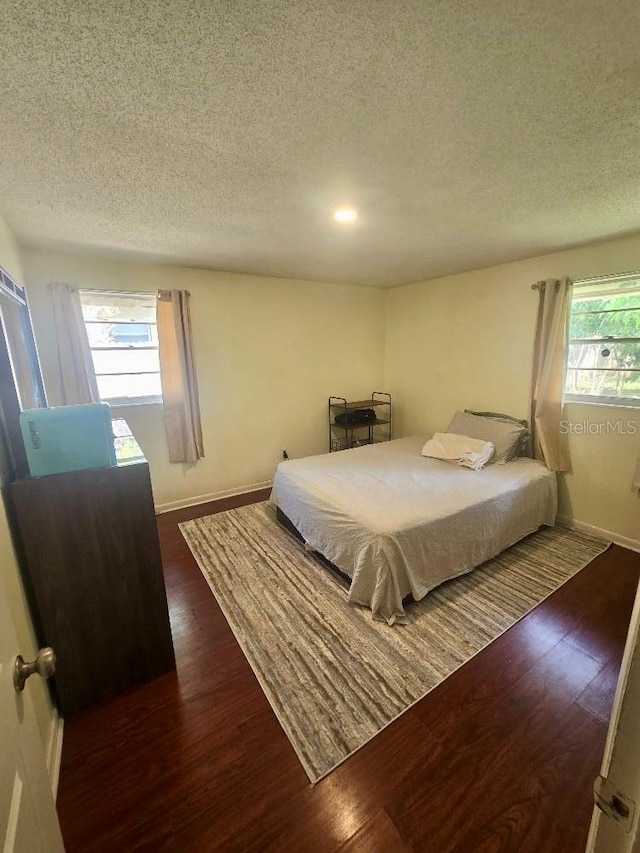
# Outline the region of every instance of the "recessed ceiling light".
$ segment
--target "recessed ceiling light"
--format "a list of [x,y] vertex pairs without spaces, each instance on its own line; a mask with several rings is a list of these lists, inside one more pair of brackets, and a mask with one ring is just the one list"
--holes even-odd
[[333,213],[333,217],[335,221],[344,224],[352,223],[357,219],[358,213],[356,209],[351,207],[343,207],[336,209]]

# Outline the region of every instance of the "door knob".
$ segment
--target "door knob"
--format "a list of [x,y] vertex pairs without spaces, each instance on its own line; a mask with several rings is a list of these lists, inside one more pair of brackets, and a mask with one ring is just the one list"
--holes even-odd
[[20,654],[15,659],[13,679],[15,690],[19,692],[23,691],[27,678],[36,672],[43,678],[48,679],[54,674],[56,666],[56,657],[53,649],[48,646],[39,650],[35,660],[26,663]]

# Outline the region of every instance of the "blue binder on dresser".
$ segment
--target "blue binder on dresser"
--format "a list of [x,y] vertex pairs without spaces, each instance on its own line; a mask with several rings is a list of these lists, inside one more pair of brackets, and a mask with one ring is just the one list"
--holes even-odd
[[103,468],[116,465],[116,458],[110,408],[107,403],[99,403],[24,410],[20,414],[20,424],[31,476],[35,477],[91,468]]

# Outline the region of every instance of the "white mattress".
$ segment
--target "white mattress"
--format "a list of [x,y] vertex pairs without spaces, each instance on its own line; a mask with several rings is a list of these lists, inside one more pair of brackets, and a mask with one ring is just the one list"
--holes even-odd
[[349,603],[370,606],[374,616],[392,624],[404,617],[403,598],[410,594],[417,601],[446,579],[468,572],[541,526],[554,524],[557,508],[556,476],[540,462],[526,458],[476,471],[419,455],[425,439],[413,437],[279,463],[271,497],[307,542],[352,579],[348,596]]

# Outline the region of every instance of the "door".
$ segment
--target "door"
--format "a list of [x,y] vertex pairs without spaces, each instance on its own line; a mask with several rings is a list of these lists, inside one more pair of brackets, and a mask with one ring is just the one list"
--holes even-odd
[[594,807],[593,815],[586,853],[640,853],[640,599],[640,588],[637,592],[624,654],[608,733],[600,776],[596,783],[596,796],[602,808]]
[[[63,853],[64,849],[34,712],[30,699],[28,685],[22,693],[16,692],[13,685],[13,669],[16,656],[19,652],[14,628],[7,604],[4,587],[0,579],[0,849],[5,853]],[[0,564],[0,578],[8,567]]]

